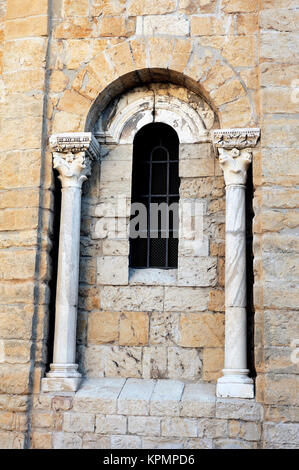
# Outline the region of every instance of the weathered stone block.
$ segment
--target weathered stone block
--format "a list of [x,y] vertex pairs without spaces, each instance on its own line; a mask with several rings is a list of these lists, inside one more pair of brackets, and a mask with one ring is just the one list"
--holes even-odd
[[161,419],[157,417],[149,417],[130,416],[128,419],[128,433],[133,434],[144,436],[160,436],[161,430],[160,431],[161,423]]
[[80,346],[78,351],[80,355],[79,357],[83,369],[88,376],[93,378],[100,377],[104,377],[105,359],[105,353],[106,349],[104,345],[91,344],[86,347],[82,347]]
[[196,160],[181,160],[179,166],[179,176],[185,178],[202,177],[213,176],[215,171],[214,168],[214,159],[210,158],[205,159],[201,158]]
[[298,38],[296,33],[292,33],[278,32],[277,31],[271,32],[267,31],[267,32],[261,34],[261,39],[260,52],[262,60],[269,59],[278,62],[288,63],[293,64],[295,59],[295,51],[298,46]]
[[112,415],[116,413],[117,407],[117,399],[122,389],[126,379],[120,378],[99,378],[97,379],[89,379],[84,383],[76,394],[74,400],[73,408],[75,412],[98,413]]
[[34,413],[32,417],[32,423],[33,427],[44,428],[52,428],[54,423],[54,417],[53,413],[45,412],[37,412],[39,413]]
[[271,63],[271,67],[269,67],[269,63],[267,62],[261,64],[260,68],[261,74],[261,85],[264,86],[278,86],[276,87],[284,86],[288,87],[290,85],[291,81],[296,79],[298,74],[296,69],[297,69],[296,65],[290,64],[279,64]]
[[102,285],[124,285],[128,284],[128,257],[122,256],[106,256],[102,257],[97,257],[97,263],[98,283]]
[[142,448],[145,449],[183,449],[184,447],[184,439],[179,439],[163,437],[154,437],[146,438],[148,437],[142,439]]
[[216,417],[224,419],[241,419],[245,421],[261,421],[263,414],[263,410],[261,404],[257,403],[253,400],[231,399],[217,399],[216,404]]
[[[295,347],[292,348],[292,341],[290,341],[290,347],[284,347],[270,346],[264,348],[264,360],[265,366],[264,370],[268,373],[289,374],[296,374],[298,369],[298,365],[296,362],[296,354]],[[299,345],[299,339],[293,341],[295,344]],[[294,336],[295,331],[292,335]]]
[[12,279],[28,279],[33,277],[34,268],[35,264],[35,259],[36,253],[32,250],[21,251],[3,251],[0,255],[0,278],[5,280]]
[[119,344],[126,346],[136,346],[145,345],[148,343],[148,339],[149,321],[148,314],[143,312],[123,312],[120,316]]
[[189,380],[193,381],[199,379],[201,375],[202,363],[200,356],[200,352],[196,349],[186,349],[175,347],[168,347],[168,376],[170,379]]
[[102,182],[118,182],[128,180],[128,185],[130,185],[132,169],[132,164],[130,160],[126,161],[126,160],[122,161],[122,160],[118,161],[110,160],[110,155],[108,156],[109,160],[102,161],[101,166],[101,173],[100,177]]
[[157,0],[154,4],[149,0],[129,0],[128,13],[133,16],[144,15],[160,15],[173,12],[176,8],[176,0]]
[[225,294],[224,290],[217,289],[213,289],[212,291],[211,289],[209,296],[210,296],[209,307],[208,305],[209,310],[214,311],[224,311],[225,295]]
[[110,0],[106,0],[103,2],[98,2],[94,5],[93,6],[92,12],[92,16],[98,16],[103,15],[107,16],[123,14],[125,11],[126,4],[126,0],[116,0],[118,1]]
[[198,436],[202,438],[204,438],[202,437],[214,439],[214,438],[227,437],[228,433],[228,429],[227,420],[213,419],[200,419],[198,422]]
[[150,344],[171,345],[178,344],[179,338],[179,314],[171,312],[153,312],[150,316]]
[[143,348],[142,371],[142,377],[146,379],[162,379],[166,377],[167,373],[167,348],[160,346],[152,346]]
[[129,254],[129,243],[125,240],[116,240],[104,239],[102,243],[102,248],[104,257],[105,256],[128,256]]
[[111,440],[110,436],[102,436],[98,434],[92,433],[84,433],[83,438],[82,448],[85,449],[110,449],[111,447]]
[[32,342],[27,341],[15,340],[0,340],[0,362],[4,362],[13,364],[18,363],[26,363],[30,361],[30,351]]
[[142,348],[138,347],[110,346],[106,346],[104,352],[104,369],[106,377],[118,377],[116,376],[138,378],[142,376]]
[[80,413],[66,412],[63,419],[63,430],[67,432],[93,432],[95,424],[95,416],[91,414],[84,413]]
[[197,421],[194,419],[175,417],[171,418],[163,418],[161,424],[162,436],[181,437],[197,437]]
[[53,449],[81,449],[82,447],[82,438],[75,432],[54,432],[52,438]]
[[165,311],[188,312],[205,311],[208,307],[208,290],[205,288],[179,287],[165,287],[165,294],[164,309]]
[[74,18],[67,19],[58,24],[56,28],[54,33],[56,39],[68,39],[85,38],[92,37],[96,34],[93,33],[94,25],[90,18],[86,17],[72,17]]
[[181,15],[166,16],[154,15],[156,16],[149,15],[144,18],[144,23],[143,30],[145,35],[149,35],[162,34],[169,35],[184,36],[189,34],[189,21],[185,16]]
[[18,38],[30,37],[47,36],[47,16],[45,15],[43,16],[34,17],[26,18],[19,18],[12,21],[7,22],[5,31],[7,40],[17,39]]
[[[297,11],[292,10],[285,8],[275,8],[275,14],[273,14],[273,10],[269,9],[262,10],[260,13],[260,25],[261,29],[265,30],[276,31],[284,32],[297,31],[297,27],[299,20],[299,15]],[[280,5],[284,7],[284,4]]]
[[222,370],[224,366],[224,348],[204,348],[203,351],[202,362],[203,360],[203,379],[206,381],[215,381],[222,376]]
[[191,22],[191,36],[206,36],[221,35],[228,34],[228,29],[230,25],[230,18],[228,17],[219,20],[218,18],[210,17],[192,17]]
[[98,344],[114,342],[118,340],[119,330],[119,318],[120,314],[117,312],[107,312],[101,311],[99,312],[92,312],[88,317],[88,342],[92,344]]
[[221,347],[224,343],[224,314],[218,313],[220,314],[201,313],[197,314],[193,313],[185,313],[181,315],[180,326],[181,340],[180,342],[181,346],[190,347]]
[[276,373],[274,374],[265,374],[264,378],[265,382],[264,397],[264,402],[268,404],[291,405],[297,405],[297,407],[299,403],[298,390],[298,375],[288,374],[280,374]]
[[[237,33],[247,35],[256,33],[258,30],[258,14],[256,13],[248,13],[244,14],[239,14],[237,15],[236,26]],[[252,88],[251,86],[248,88]]]
[[115,415],[108,415],[104,416],[97,416],[96,419],[96,432],[102,434],[126,434],[127,423],[127,419],[125,416]]
[[52,449],[52,433],[50,432],[39,432],[33,431],[31,435],[31,448],[34,449]]
[[88,10],[89,4],[88,0],[83,0],[78,4],[70,0],[65,0],[64,3],[64,12],[66,16],[72,16],[70,17],[77,16],[85,16],[88,14]]
[[268,421],[281,423],[284,422],[298,422],[299,411],[298,407],[294,406],[285,405],[266,405],[264,408],[265,415],[263,420]]
[[72,408],[72,404],[73,402],[72,397],[56,396],[52,399],[51,403],[51,407],[57,412],[58,411],[66,411],[71,409]]
[[214,417],[215,415],[216,400],[215,393],[215,385],[211,384],[187,384],[185,387],[184,393],[182,397],[180,415],[188,417]]
[[184,387],[183,382],[171,380],[158,380],[155,387],[154,391],[151,397],[150,404],[150,415],[167,416],[179,416],[180,408],[180,402],[182,395]]
[[219,449],[256,449],[257,447],[257,443],[249,442],[244,441],[236,439],[216,439],[218,440],[214,440],[214,447],[212,448]]
[[111,436],[111,449],[137,449],[141,448],[141,438],[137,436],[131,436],[126,435],[122,436]]
[[178,264],[178,286],[198,286],[202,287],[211,286],[215,285],[217,281],[217,260],[211,257],[179,257]]
[[289,346],[293,338],[294,340],[296,336],[297,326],[297,313],[290,311],[278,310],[272,309],[274,310],[265,310],[264,315],[264,336],[265,346]]
[[155,380],[142,380],[128,379],[119,397],[118,402],[118,414],[145,415],[149,415],[149,408],[150,398],[154,389],[155,384]]
[[130,311],[161,311],[163,307],[163,288],[159,287],[153,287],[135,286],[123,287],[105,286],[101,288],[101,308],[114,311],[123,311],[121,310]]
[[99,35],[102,37],[129,37],[134,34],[135,30],[136,23],[135,22],[135,18],[131,17],[132,18],[127,18],[124,16],[117,16],[113,17],[102,17],[100,23],[100,30]]
[[207,143],[196,143],[192,144],[180,144],[180,154],[179,156],[180,160],[194,160],[198,159],[201,161],[203,158],[204,160],[210,158],[212,161],[214,157],[213,150],[211,144]]
[[[297,119],[287,118],[289,119],[266,116],[264,120],[262,128],[263,136],[263,144],[265,147],[276,148],[284,147],[291,148],[296,148],[296,136],[298,135],[298,131],[299,125]],[[280,164],[284,164],[281,161]]]
[[240,429],[240,437],[245,440],[250,441],[259,441],[261,437],[261,425],[257,423],[250,422],[246,423],[242,423]]
[[17,394],[25,394],[29,393],[29,366],[21,364],[15,364],[13,367],[13,375],[11,372],[11,366],[4,364],[0,364],[0,393]]
[[11,41],[7,42],[5,46],[4,63],[5,71],[9,72],[13,72],[21,69],[36,68],[42,68],[46,50],[46,38],[29,38],[27,39],[23,39],[20,41]]
[[225,13],[248,12],[255,11],[257,10],[257,5],[255,1],[253,0],[224,0],[223,4],[222,2],[222,7]]
[[299,441],[298,434],[299,427],[298,423],[265,423],[264,426],[264,438],[267,444],[267,445],[272,444],[287,444],[290,448],[296,446],[298,447]]

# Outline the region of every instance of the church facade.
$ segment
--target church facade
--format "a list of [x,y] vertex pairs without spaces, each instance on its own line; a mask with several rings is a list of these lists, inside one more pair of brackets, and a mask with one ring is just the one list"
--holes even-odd
[[0,149],[0,448],[67,449],[111,449],[298,448],[298,375],[299,351],[298,302],[298,116],[298,11],[294,0],[216,0],[0,0]]

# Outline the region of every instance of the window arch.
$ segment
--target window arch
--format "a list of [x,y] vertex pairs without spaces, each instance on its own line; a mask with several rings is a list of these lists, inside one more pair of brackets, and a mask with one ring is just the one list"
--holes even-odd
[[134,139],[133,148],[132,188],[131,197],[132,208],[131,215],[131,223],[134,219],[136,207],[142,204],[146,218],[145,225],[139,223],[137,229],[138,237],[132,237],[132,229],[130,236],[130,268],[149,268],[172,269],[177,268],[178,262],[178,229],[179,225],[178,218],[179,188],[179,140],[176,131],[169,125],[162,123],[152,123],[145,126],[138,131]]

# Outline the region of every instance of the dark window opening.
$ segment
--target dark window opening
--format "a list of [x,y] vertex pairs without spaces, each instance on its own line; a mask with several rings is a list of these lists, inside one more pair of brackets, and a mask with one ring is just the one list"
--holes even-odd
[[[139,130],[134,139],[133,152],[132,187],[132,193],[131,203],[142,203],[147,211],[146,228],[138,226],[139,236],[133,238],[131,230],[130,243],[130,267],[137,268],[152,268],[169,269],[177,268],[178,254],[178,225],[179,179],[179,139],[174,129],[166,124],[160,123],[151,123]],[[131,222],[136,215],[132,210]]]

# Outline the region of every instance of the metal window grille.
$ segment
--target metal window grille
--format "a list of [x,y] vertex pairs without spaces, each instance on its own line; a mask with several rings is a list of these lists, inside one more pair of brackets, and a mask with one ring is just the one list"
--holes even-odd
[[[165,124],[159,123],[154,123],[145,126],[136,134],[133,147],[132,196],[132,203],[138,202],[144,204],[147,209],[147,227],[143,237],[130,238],[130,266],[136,268],[156,268],[169,269],[177,267],[178,251],[178,204],[171,205],[179,202],[179,182],[178,170],[179,160],[179,142],[177,134],[173,128]],[[158,220],[158,225],[153,226],[153,204],[162,204],[171,210],[161,211]],[[135,217],[131,214],[131,221]]]

